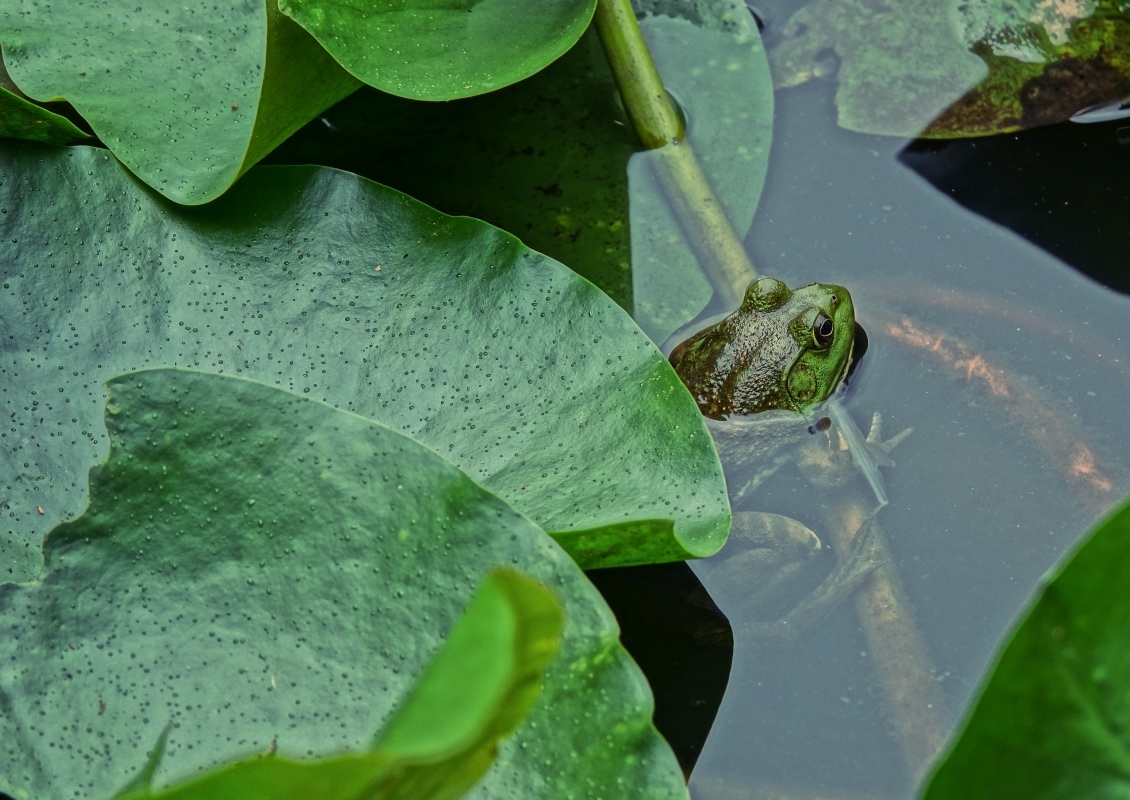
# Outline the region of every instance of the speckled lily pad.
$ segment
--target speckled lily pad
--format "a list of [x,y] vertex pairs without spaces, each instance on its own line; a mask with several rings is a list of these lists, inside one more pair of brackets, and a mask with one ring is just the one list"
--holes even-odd
[[[491,567],[501,564],[520,568],[552,588],[567,613],[559,659],[547,670],[543,694],[515,738],[508,740],[476,797],[561,798],[578,788],[611,798],[630,785],[645,799],[687,796],[675,758],[653,728],[647,685],[616,639],[616,621],[574,562],[532,523],[419,442],[362,417],[257,382],[185,370],[154,370],[111,380],[107,419],[111,440],[110,459],[91,473],[91,506],[83,516],[54,530],[45,543],[45,568],[34,583],[0,585],[0,765],[0,790],[19,798],[106,797],[142,769],[163,728],[172,725],[156,777],[158,787],[255,752],[306,759],[363,748],[405,696]],[[403,731],[383,745],[404,744]]]
[[643,563],[710,554],[721,546],[730,523],[720,464],[696,406],[668,363],[622,309],[582,278],[497,229],[470,218],[447,217],[393,190],[336,170],[308,167],[256,168],[219,201],[200,208],[179,208],[138,185],[105,151],[82,148],[65,150],[14,143],[0,154],[0,412],[0,500],[7,500],[0,549],[9,580],[28,579],[38,572],[42,536],[49,527],[77,514],[85,503],[85,472],[106,453],[102,382],[121,372],[157,366],[180,366],[251,377],[386,423],[426,443],[555,536],[585,566]]

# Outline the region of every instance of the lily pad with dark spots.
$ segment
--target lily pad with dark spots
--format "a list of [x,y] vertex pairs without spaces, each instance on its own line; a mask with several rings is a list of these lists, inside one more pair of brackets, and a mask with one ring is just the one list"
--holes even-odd
[[359,752],[313,761],[294,760],[272,754],[252,756],[163,791],[151,783],[167,746],[167,727],[146,765],[126,790],[115,796],[118,800],[305,800],[368,800],[399,797],[427,800],[460,797],[478,781],[494,761],[499,741],[514,731],[540,692],[544,669],[556,653],[563,620],[560,606],[550,590],[516,571],[496,567],[480,587],[438,651],[371,746]]
[[383,422],[430,446],[554,535],[586,567],[674,560],[716,552],[729,530],[729,513],[720,466],[696,405],[662,355],[624,312],[588,282],[504,232],[476,220],[444,216],[402,194],[346,173],[315,167],[256,168],[222,199],[201,208],[177,207],[142,187],[104,151],[13,144],[0,154],[0,415],[0,489],[7,506],[0,548],[9,580],[31,579],[39,570],[41,538],[48,528],[79,513],[85,502],[85,472],[106,453],[102,382],[125,371],[161,366],[188,367],[254,378]]
[[[620,645],[613,616],[572,560],[532,523],[431,450],[381,424],[262,383],[208,373],[163,369],[136,373],[111,380],[107,419],[111,440],[110,458],[91,472],[91,506],[81,517],[54,530],[44,543],[45,568],[32,583],[0,585],[0,765],[0,790],[16,798],[105,797],[142,773],[165,726],[168,742],[154,777],[157,790],[254,753],[301,761],[367,750],[373,734],[388,722],[393,728],[375,744],[396,755],[429,743],[447,754],[480,739],[479,713],[462,714],[453,707],[451,674],[487,672],[495,688],[453,692],[482,710],[509,693],[517,710],[530,700],[530,675],[512,682],[474,659],[521,645],[500,627],[480,636],[482,652],[457,629],[448,637],[467,660],[453,668],[449,658],[426,697],[405,700],[489,570],[498,564],[520,569],[551,588],[566,611],[559,658],[546,670],[542,694],[473,797],[561,798],[579,790],[613,798],[630,785],[641,798],[686,798],[676,759],[651,725],[652,702],[643,678]],[[521,606],[539,631],[529,646],[542,651],[555,634],[538,620],[544,601]],[[440,726],[427,723],[437,706],[449,706]]]

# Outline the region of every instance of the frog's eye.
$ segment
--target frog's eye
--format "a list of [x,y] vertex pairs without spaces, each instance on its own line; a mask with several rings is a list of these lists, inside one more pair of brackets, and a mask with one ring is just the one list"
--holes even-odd
[[834,323],[827,315],[821,312],[817,316],[812,327],[813,340],[816,348],[823,349],[827,347],[831,344],[834,337]]

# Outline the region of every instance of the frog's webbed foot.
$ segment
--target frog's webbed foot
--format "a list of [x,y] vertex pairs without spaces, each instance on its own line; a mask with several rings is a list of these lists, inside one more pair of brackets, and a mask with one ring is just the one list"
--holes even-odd
[[[913,428],[907,428],[889,439],[883,441],[882,434],[882,418],[880,412],[876,411],[873,415],[869,431],[864,442],[878,466],[893,466],[894,462],[889,458],[889,454],[904,440],[913,432]],[[846,448],[846,443],[842,444]]]
[[809,629],[850,596],[881,562],[873,560],[873,547],[876,537],[877,508],[867,519],[856,533],[847,551],[824,581],[800,603],[781,618],[768,622],[755,622],[741,625],[740,634],[757,639],[792,639]]

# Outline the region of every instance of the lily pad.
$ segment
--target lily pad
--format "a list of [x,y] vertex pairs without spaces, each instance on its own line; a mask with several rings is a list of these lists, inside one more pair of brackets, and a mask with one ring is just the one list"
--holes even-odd
[[273,0],[224,0],[201,7],[153,0],[73,0],[61,4],[44,0],[23,0],[20,13],[0,11],[0,37],[9,74],[19,88],[36,101],[67,99],[115,155],[144,181],[177,203],[202,204],[222,194],[239,176],[304,123],[360,86],[306,32],[279,12]]
[[301,164],[316,163],[345,169],[393,187],[444,212],[476,217],[516,234],[528,246],[566,264],[599,287],[625,309],[632,309],[628,213],[627,163],[638,144],[626,118],[596,33],[591,28],[569,52],[530,79],[488,94],[449,103],[421,103],[365,88],[343,101],[270,154],[269,163]]
[[40,542],[47,526],[77,515],[85,502],[85,472],[105,454],[101,382],[125,371],[158,366],[183,366],[256,378],[389,424],[429,445],[554,535],[586,567],[671,560],[712,553],[722,545],[730,524],[721,469],[697,407],[667,362],[628,316],[590,283],[496,228],[468,218],[446,217],[402,194],[346,173],[316,167],[272,167],[253,170],[223,198],[205,207],[181,208],[155,197],[120,168],[105,151],[14,143],[0,155],[0,240],[4,264],[0,298],[0,414],[0,490],[6,497],[9,532],[0,539],[10,579],[28,579],[38,571]]
[[354,0],[279,0],[279,8],[306,29],[338,62],[361,81],[394,95],[421,100],[448,100],[492,91],[528,77],[558,58],[574,44],[589,25],[597,0],[473,0],[442,4],[417,0],[388,4],[381,8]]
[[28,101],[0,85],[0,138],[16,138],[68,146],[91,138],[66,118]]
[[314,761],[296,761],[285,758],[254,756],[163,792],[150,784],[168,743],[164,734],[134,788],[115,796],[121,800],[193,800],[279,800],[317,797],[323,800],[355,800],[411,796],[416,800],[462,797],[493,763],[499,741],[514,731],[540,692],[544,669],[556,654],[563,622],[561,607],[548,589],[513,569],[496,568],[479,588],[467,609],[370,749],[361,753]]
[[1130,14],[1113,0],[1050,2],[1043,0],[948,0],[939,3],[934,0],[830,0],[806,4],[787,21],[783,40],[769,55],[778,87],[836,74],[838,84],[836,98],[840,126],[861,132],[939,138],[986,135],[1064,121],[1084,107],[1130,93]]
[[[307,760],[364,748],[398,705],[403,709],[376,746],[404,756],[429,736],[433,748],[450,752],[458,740],[478,736],[474,719],[449,708],[446,727],[430,725],[436,702],[449,706],[451,660],[440,663],[440,682],[421,697],[404,700],[485,575],[496,563],[518,567],[553,588],[567,612],[559,659],[547,668],[542,695],[513,739],[508,740],[475,797],[564,797],[582,787],[598,796],[617,796],[629,785],[645,798],[687,797],[676,761],[650,723],[651,703],[645,682],[618,642],[612,614],[573,562],[536,526],[426,447],[382,425],[289,392],[242,379],[182,370],[153,370],[111,380],[107,420],[112,442],[108,461],[91,472],[91,506],[83,516],[54,530],[45,542],[45,568],[34,583],[0,585],[0,696],[5,708],[0,720],[0,790],[17,797],[101,797],[142,771],[163,727],[172,724],[155,780],[158,789],[253,752]],[[478,704],[511,691],[496,683],[492,691],[472,698]],[[506,631],[494,630],[483,647],[503,647]],[[511,686],[525,704],[532,686],[521,680]],[[466,647],[465,632],[455,631],[453,646]]]
[[1004,648],[956,743],[937,768],[924,795],[926,800],[953,798],[1019,798],[1043,800],[1125,796],[1130,773],[1125,754],[1130,745],[1130,642],[1125,634],[1130,626],[1130,595],[1124,590],[1130,563],[1130,505],[1124,505],[1091,533],[1089,537],[1050,578]]

